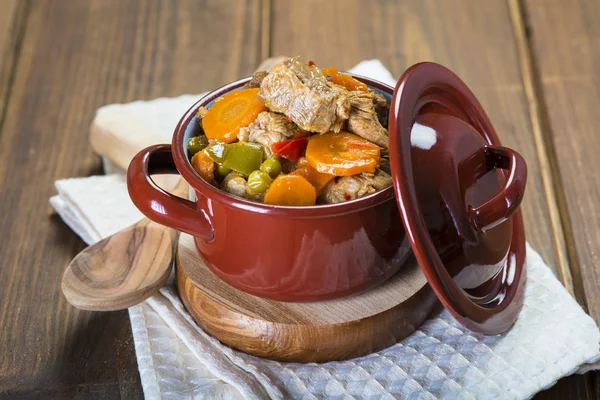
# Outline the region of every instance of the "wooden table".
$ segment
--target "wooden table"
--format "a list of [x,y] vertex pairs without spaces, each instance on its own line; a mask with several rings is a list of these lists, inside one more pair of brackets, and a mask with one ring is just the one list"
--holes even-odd
[[[48,205],[55,179],[101,173],[100,159],[89,150],[87,131],[96,109],[105,104],[201,92],[250,74],[263,58],[275,55],[296,55],[345,69],[364,59],[379,58],[397,77],[412,63],[430,59],[445,64],[465,80],[483,103],[505,144],[521,151],[531,168],[524,208],[528,239],[595,321],[600,322],[600,139],[600,77],[600,2],[596,0],[522,0],[298,1],[258,0],[170,1],[98,0],[82,1],[0,0],[0,344],[0,396],[135,398],[142,395],[127,312],[93,313],[73,309],[62,297],[59,286],[62,270],[85,245],[53,212]],[[539,397],[572,398],[598,398],[600,386],[597,372],[563,379]]]

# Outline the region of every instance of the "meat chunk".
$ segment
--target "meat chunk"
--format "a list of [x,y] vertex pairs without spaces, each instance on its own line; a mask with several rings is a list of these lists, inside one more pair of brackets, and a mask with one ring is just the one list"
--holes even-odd
[[389,156],[390,155],[386,155],[382,154],[380,160],[379,165],[379,169],[389,174],[391,174],[391,168]]
[[263,146],[267,157],[272,154],[271,145],[275,143],[290,139],[300,130],[294,123],[290,121],[283,115],[268,111],[264,111],[258,115],[256,119],[247,127],[241,128],[238,134],[238,140],[257,143]]
[[389,106],[386,98],[383,94],[376,90],[370,89],[369,92],[371,94],[375,107],[382,107],[389,108]]
[[349,96],[351,107],[350,115],[348,121],[348,130],[384,148],[388,148],[388,138],[387,131],[382,125],[379,120],[377,113],[375,109],[374,98],[371,93],[362,91],[351,91]]
[[266,75],[269,73],[265,71],[259,71],[254,73],[252,77],[244,86],[245,89],[252,88],[259,88],[261,85],[261,83]]
[[329,83],[320,68],[303,64],[298,57],[286,59],[272,68],[262,82],[259,93],[259,97],[264,100],[266,105],[270,110],[285,114],[295,123],[304,130],[311,132],[325,133],[330,131],[339,132],[350,114],[350,104],[347,91],[342,87]]
[[378,190],[384,189],[392,184],[392,177],[387,173],[379,169],[374,174],[362,173],[357,175],[341,177],[337,178],[326,186],[323,193],[318,200],[328,204],[338,203],[358,198],[373,193]]
[[252,191],[249,187],[246,180],[240,173],[233,171],[228,174],[223,180],[221,184],[221,189],[236,196],[248,199],[263,202],[264,194],[258,194]]
[[388,102],[386,98],[383,94],[378,91],[370,89],[370,92],[373,99],[374,106],[380,123],[384,126],[387,126],[389,115],[389,106]]
[[299,127],[282,114],[274,113],[275,112],[264,111],[258,115],[254,123],[258,124],[260,128],[272,132],[277,132],[282,134],[286,138],[290,138],[294,136],[298,131],[300,131]]

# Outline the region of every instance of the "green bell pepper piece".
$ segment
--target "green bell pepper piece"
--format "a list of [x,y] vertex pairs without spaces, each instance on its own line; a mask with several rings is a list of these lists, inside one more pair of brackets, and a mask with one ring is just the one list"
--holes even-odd
[[254,171],[259,169],[262,163],[263,153],[261,146],[244,142],[239,142],[227,145],[225,157],[222,162],[222,166],[238,172],[247,177]]
[[215,144],[208,146],[205,150],[208,156],[214,161],[219,164],[223,163],[227,155],[228,150],[230,146],[224,143],[217,142]]

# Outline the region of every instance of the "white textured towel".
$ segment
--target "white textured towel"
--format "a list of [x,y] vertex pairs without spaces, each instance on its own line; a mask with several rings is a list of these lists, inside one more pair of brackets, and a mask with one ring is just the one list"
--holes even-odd
[[[183,308],[171,280],[160,292],[143,303],[129,309],[142,384],[146,398],[289,398],[300,399],[323,398],[345,399],[440,398],[526,398],[552,385],[561,377],[595,368],[594,364],[600,357],[600,332],[594,322],[569,295],[536,252],[527,246],[528,278],[523,309],[514,327],[501,336],[480,336],[465,330],[445,311],[431,319],[405,340],[385,350],[353,360],[320,364],[280,363],[244,354],[224,346],[201,330]],[[56,183],[58,193],[50,202],[68,225],[88,243],[92,243],[137,221],[141,216],[128,198],[123,175],[118,172],[110,175],[62,180]],[[153,121],[155,130],[168,142],[175,122],[199,95],[112,106],[141,115],[156,115],[158,110],[165,119]],[[358,64],[352,71],[392,84],[395,80],[379,61],[373,60]]]

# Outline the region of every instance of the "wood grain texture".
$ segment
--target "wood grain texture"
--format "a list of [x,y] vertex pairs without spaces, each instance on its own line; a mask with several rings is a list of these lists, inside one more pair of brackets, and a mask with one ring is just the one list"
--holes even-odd
[[67,301],[72,305],[82,310],[103,311],[123,310],[140,303],[157,292],[164,285],[172,270],[174,250],[176,244],[177,232],[144,218],[132,226],[96,243],[79,253],[68,266],[63,275],[61,287]]
[[[523,12],[528,28],[530,49],[536,68],[536,83],[539,89],[541,101],[539,105],[544,138],[551,151],[556,167],[553,171],[555,190],[560,193],[560,208],[568,249],[572,259],[571,270],[575,286],[578,290],[577,298],[588,311],[596,323],[600,322],[600,222],[600,160],[597,154],[600,148],[600,138],[597,133],[600,122],[597,106],[600,100],[600,47],[599,43],[600,31],[597,18],[600,13],[600,4],[596,1],[546,1],[528,0],[523,2]],[[589,398],[598,398],[600,391],[600,373],[586,373],[587,388],[585,394]]]
[[16,70],[15,65],[20,53],[20,47],[25,29],[26,25],[26,17],[28,13],[28,1],[8,0],[2,0],[0,3],[0,131],[6,114],[6,108],[7,100],[10,96],[15,73]]
[[293,362],[320,362],[358,357],[388,347],[410,334],[427,318],[437,301],[418,265],[414,259],[405,265],[400,271],[384,284],[364,293],[330,301],[306,303],[279,302],[250,295],[228,285],[211,272],[198,256],[193,237],[183,233],[180,238],[177,259],[177,282],[180,294],[187,309],[202,328],[224,343],[240,350],[263,357]]
[[593,1],[570,2],[566,1],[526,1],[533,54],[537,59],[538,74],[544,96],[541,107],[545,109],[544,115],[548,120],[549,124],[545,133],[556,156],[559,171],[555,184],[566,196],[565,221],[571,224],[574,248],[580,270],[573,271],[581,275],[589,312],[596,321],[600,322],[600,228],[600,159],[597,154],[600,147],[600,136],[598,132],[600,117],[597,106],[600,102],[600,46],[598,40],[600,33],[597,17],[600,13],[600,3]]
[[0,57],[4,58],[6,51],[10,49],[10,36],[12,36],[11,32],[14,28],[14,23],[17,22],[15,13],[17,6],[17,0],[2,0],[0,3]]
[[13,84],[0,136],[0,230],[2,234],[0,282],[0,397],[20,396],[31,397],[140,398],[142,393],[127,312],[95,313],[79,311],[67,303],[60,290],[61,271],[85,245],[50,210],[47,200],[54,193],[53,180],[101,172],[99,159],[90,151],[87,132],[96,109],[104,104],[200,92],[250,74],[260,61],[259,45],[261,12],[259,1],[179,1],[174,8],[170,2],[103,0],[77,2],[59,1],[32,1],[27,9],[26,26],[15,66]]
[[595,373],[589,372],[584,375],[572,375],[561,379],[551,388],[536,394],[533,398],[536,400],[557,400],[594,399],[599,399],[598,392],[594,392],[592,384]]
[[566,242],[569,237],[568,225],[561,216],[561,206],[564,202],[564,192],[558,188],[554,183],[557,176],[557,167],[556,158],[544,132],[547,132],[547,125],[541,105],[543,101],[543,94],[540,89],[535,63],[528,38],[524,12],[520,0],[508,0],[509,7],[515,35],[515,43],[518,51],[523,84],[527,100],[532,129],[531,133],[535,141],[538,158],[538,165],[543,183],[544,195],[548,204],[548,221],[552,228],[552,238],[555,244],[557,260],[556,274],[571,295],[581,300],[583,295],[580,284],[576,289],[571,271],[572,267],[577,261]]
[[12,62],[15,51],[15,46],[18,46],[18,32],[23,30],[24,21],[21,15],[25,13],[24,6],[24,2],[18,3],[17,0],[2,0],[0,3],[0,69],[3,73],[12,71]]

